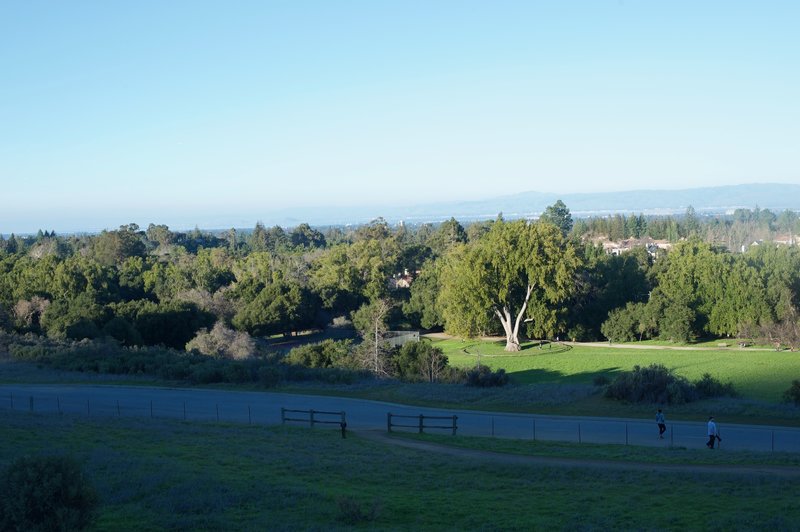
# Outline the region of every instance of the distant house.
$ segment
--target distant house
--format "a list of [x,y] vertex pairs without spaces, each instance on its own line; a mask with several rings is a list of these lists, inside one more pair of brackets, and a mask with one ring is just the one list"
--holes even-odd
[[398,273],[393,275],[389,280],[389,289],[409,289],[414,279],[407,269],[402,273]]
[[671,243],[665,240],[655,240],[648,238],[642,239],[628,239],[617,242],[604,239],[600,241],[606,254],[619,255],[636,247],[645,247],[648,253],[654,258],[658,256],[660,250],[668,250],[672,247]]

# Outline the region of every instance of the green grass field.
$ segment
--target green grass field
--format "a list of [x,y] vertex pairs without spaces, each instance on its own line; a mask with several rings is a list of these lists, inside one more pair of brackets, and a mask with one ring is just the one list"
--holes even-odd
[[792,530],[800,520],[800,507],[796,503],[796,479],[736,474],[666,473],[467,462],[434,453],[401,448],[352,436],[343,440],[334,430],[187,423],[174,421],[122,419],[90,420],[3,411],[0,415],[4,435],[0,440],[0,468],[21,454],[70,454],[82,463],[87,476],[100,493],[101,505],[95,530],[322,530],[351,529],[352,525],[371,530],[545,530],[652,529],[693,530]]
[[732,382],[737,392],[744,398],[778,403],[794,379],[800,379],[800,353],[785,351],[760,351],[744,349],[695,349],[691,350],[616,348],[545,344],[541,350],[536,343],[526,343],[520,353],[505,353],[504,342],[468,341],[452,339],[435,341],[435,345],[443,349],[452,365],[464,367],[475,365],[478,361],[494,369],[506,369],[514,383],[541,383],[590,384],[598,375],[612,379],[618,372],[631,370],[634,365],[647,366],[654,363],[662,364],[690,380],[697,380],[706,372],[723,382]]

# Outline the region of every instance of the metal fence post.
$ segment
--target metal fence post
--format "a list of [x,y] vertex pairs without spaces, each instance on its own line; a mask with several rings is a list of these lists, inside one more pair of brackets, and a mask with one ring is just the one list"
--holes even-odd
[[423,432],[423,416],[421,413],[419,416],[419,433],[422,434]]
[[457,416],[455,415],[453,415],[453,428],[452,435],[454,436],[456,435],[457,427]]
[[308,412],[310,412],[310,426],[313,427],[315,422],[314,415],[314,410],[312,409]]
[[391,422],[392,414],[391,412],[387,412],[387,432],[391,433],[392,431],[392,424]]

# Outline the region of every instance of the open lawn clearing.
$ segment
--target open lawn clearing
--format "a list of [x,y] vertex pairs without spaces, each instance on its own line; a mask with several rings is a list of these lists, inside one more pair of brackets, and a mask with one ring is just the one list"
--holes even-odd
[[662,364],[690,380],[699,380],[706,372],[722,382],[732,382],[737,391],[743,398],[773,402],[781,401],[783,393],[790,387],[792,380],[800,378],[800,353],[767,351],[696,349],[649,349],[622,348],[561,344],[546,344],[540,349],[537,342],[525,343],[521,352],[509,353],[503,352],[504,343],[488,341],[465,341],[451,339],[435,341],[455,366],[468,367],[480,362],[494,369],[504,368],[516,383],[539,383],[590,384],[597,378],[613,379],[618,372],[629,371],[636,365]]
[[380,443],[355,435],[343,440],[336,431],[124,419],[93,421],[66,417],[0,412],[5,434],[0,441],[0,467],[22,453],[70,453],[77,458],[102,497],[97,529],[200,529],[213,530],[347,528],[352,521],[376,530],[551,529],[645,529],[708,530],[708,516],[713,515],[715,527],[726,530],[792,530],[800,520],[800,508],[796,503],[796,480],[743,474],[715,474],[712,482],[701,473],[632,471],[492,463],[462,459]]

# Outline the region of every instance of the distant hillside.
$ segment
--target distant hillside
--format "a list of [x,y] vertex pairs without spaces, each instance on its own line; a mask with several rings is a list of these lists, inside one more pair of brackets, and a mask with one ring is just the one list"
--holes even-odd
[[265,223],[290,226],[305,222],[315,225],[350,224],[364,223],[381,216],[390,222],[406,221],[411,223],[436,222],[454,217],[462,221],[468,221],[493,218],[501,211],[506,218],[535,217],[560,198],[576,218],[614,213],[682,214],[690,204],[698,213],[721,214],[740,208],[767,208],[777,213],[787,209],[800,211],[800,184],[749,184],[676,190],[639,190],[620,192],[559,194],[528,192],[476,201],[431,203],[400,207],[377,206],[373,207],[332,208],[324,207],[288,210],[268,213],[264,218]]

